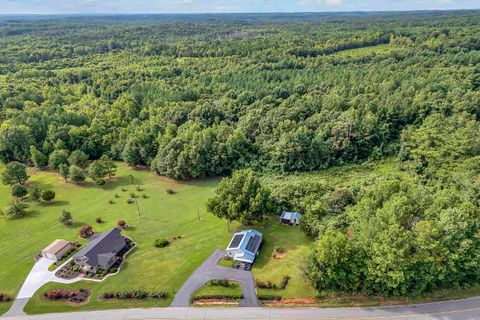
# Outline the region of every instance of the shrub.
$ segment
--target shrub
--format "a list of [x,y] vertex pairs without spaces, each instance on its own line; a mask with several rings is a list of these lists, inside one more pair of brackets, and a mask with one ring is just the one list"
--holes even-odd
[[166,188],[166,193],[169,194],[174,194],[177,192],[175,190],[168,188],[167,190]]
[[95,178],[94,182],[97,186],[101,186],[105,185],[106,181],[104,179],[100,178],[96,179]]
[[73,223],[73,221],[72,214],[68,211],[64,209],[59,219],[60,222],[65,225],[72,225]]
[[285,248],[284,248],[280,246],[275,246],[274,249],[275,252],[280,253],[284,253],[286,251]]
[[120,196],[116,193],[114,196],[115,198],[119,198]]
[[126,228],[127,225],[125,220],[121,219],[123,220],[119,220],[117,223],[118,227],[122,228]]
[[57,267],[58,266],[54,263],[52,263],[48,268],[49,271],[52,271],[56,269]]
[[275,289],[278,287],[272,281],[268,281],[264,282],[260,280],[256,279],[255,281],[256,287],[264,289]]
[[110,271],[110,273],[115,273],[119,270],[116,268],[111,268]]
[[287,287],[290,277],[291,276],[285,275],[283,278],[279,288],[282,290],[283,290]]
[[127,202],[126,200],[127,204],[131,204],[135,202],[133,199],[127,199]]
[[130,197],[134,199],[135,198],[137,197],[135,193],[131,192],[129,195]]
[[149,198],[150,197],[146,194],[144,194],[141,196],[145,199]]
[[83,227],[82,227],[79,232],[79,235],[83,238],[89,238],[94,232],[92,226],[88,225]]
[[28,193],[28,191],[26,187],[22,185],[18,184],[16,184],[12,186],[12,190],[11,192],[12,196],[19,198],[26,196]]
[[121,188],[122,191],[125,192],[128,190],[125,188]]
[[154,291],[156,292],[151,292],[150,295],[151,298],[167,298],[168,296],[168,292],[164,291]]
[[241,294],[218,294],[216,295],[204,295],[196,296],[192,298],[193,301],[200,300],[221,300],[234,301],[239,300],[244,296]]
[[103,221],[101,217],[97,217],[96,220],[96,222],[100,224],[104,222]]
[[136,189],[139,193],[140,192],[144,190],[144,189],[139,186],[137,186]]
[[36,188],[32,188],[32,190],[30,192],[30,196],[32,200],[36,202],[40,201],[42,197],[42,193],[40,189]]
[[160,248],[168,246],[170,242],[166,239],[157,239],[156,241],[155,239],[154,246]]
[[7,210],[6,214],[8,218],[18,218],[22,217],[26,214],[26,210],[25,210],[28,206],[28,205],[21,201],[17,201],[19,200],[15,201],[12,201],[11,205]]
[[112,200],[108,200],[109,205],[110,204],[114,204],[114,201]]
[[280,301],[282,298],[282,296],[276,295],[265,295],[259,294],[261,295],[257,295],[258,300],[263,301]]
[[214,286],[230,287],[235,285],[235,283],[224,279],[214,279],[216,280],[212,280],[207,284]]
[[56,195],[54,191],[52,190],[44,190],[42,194],[42,199],[45,201],[49,202],[54,200]]

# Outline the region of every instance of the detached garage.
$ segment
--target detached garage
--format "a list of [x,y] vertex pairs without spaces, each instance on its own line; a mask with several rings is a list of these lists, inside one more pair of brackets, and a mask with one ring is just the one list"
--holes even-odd
[[48,259],[57,260],[55,261],[61,260],[63,256],[73,248],[73,246],[71,242],[64,240],[61,239],[57,239],[44,249],[42,251],[42,256]]

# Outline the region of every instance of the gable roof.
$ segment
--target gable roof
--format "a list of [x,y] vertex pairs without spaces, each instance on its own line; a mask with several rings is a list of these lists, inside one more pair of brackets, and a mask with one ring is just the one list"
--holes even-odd
[[260,246],[262,241],[262,234],[254,229],[249,229],[234,234],[226,250],[238,250],[234,257],[235,260],[245,261],[250,263],[253,262]]
[[44,252],[45,252],[55,255],[65,248],[66,246],[70,245],[70,242],[62,239],[57,239],[48,246],[41,251]]
[[74,259],[82,259],[87,258],[86,262],[91,266],[97,266],[99,262],[99,256],[105,257],[106,256],[110,256],[115,248],[125,243],[125,237],[121,235],[121,231],[117,228],[113,228],[100,234],[93,239],[83,248],[72,257]]
[[295,212],[283,211],[280,217],[280,218],[285,220],[300,219],[302,216],[302,214],[298,212]]

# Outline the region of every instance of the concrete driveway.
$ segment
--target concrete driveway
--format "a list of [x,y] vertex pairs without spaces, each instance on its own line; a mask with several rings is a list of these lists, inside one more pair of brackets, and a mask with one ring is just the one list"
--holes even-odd
[[58,270],[71,260],[69,259],[66,261],[54,271],[49,271],[48,268],[54,261],[46,258],[42,258],[34,264],[32,269],[22,285],[22,286],[10,309],[4,316],[11,316],[24,315],[23,309],[30,298],[34,295],[36,291],[48,282],[69,283],[77,282],[81,279],[79,278],[68,280],[59,278],[55,276],[55,272]]
[[171,307],[186,307],[190,306],[191,297],[194,292],[202,287],[207,281],[218,279],[233,280],[238,282],[241,284],[243,297],[240,303],[240,307],[252,307],[261,306],[256,296],[253,276],[251,272],[218,266],[218,261],[225,256],[226,252],[220,249],[216,249],[210,257],[193,273],[176,294],[171,304]]

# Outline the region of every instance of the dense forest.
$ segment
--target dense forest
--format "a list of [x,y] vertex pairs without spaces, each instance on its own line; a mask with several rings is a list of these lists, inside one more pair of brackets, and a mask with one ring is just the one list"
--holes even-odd
[[48,17],[24,18],[2,17],[0,23],[0,158],[4,163],[19,162],[36,167],[58,169],[72,164],[71,157],[87,161],[117,159],[134,166],[148,166],[156,173],[178,179],[229,175],[236,170],[249,168],[264,175],[285,175],[395,158],[400,174],[360,186],[334,187],[309,179],[286,183],[280,178],[268,184],[275,207],[305,212],[301,228],[315,238],[307,274],[319,290],[363,291],[369,294],[417,294],[443,287],[462,288],[480,281],[480,201],[480,11],[408,13],[231,15]]

